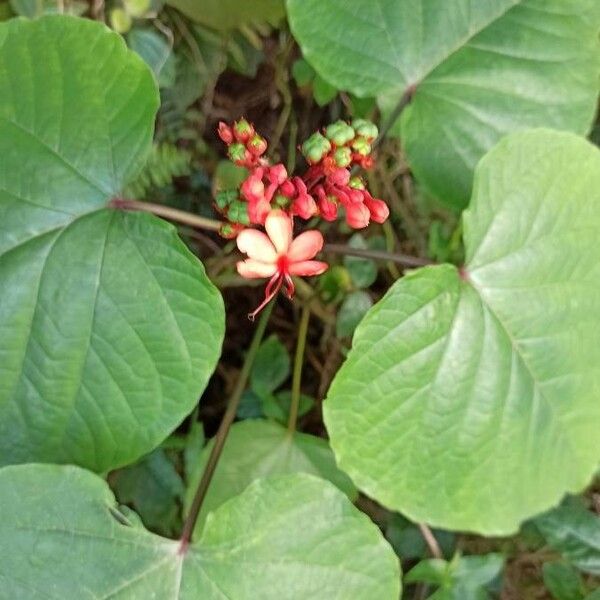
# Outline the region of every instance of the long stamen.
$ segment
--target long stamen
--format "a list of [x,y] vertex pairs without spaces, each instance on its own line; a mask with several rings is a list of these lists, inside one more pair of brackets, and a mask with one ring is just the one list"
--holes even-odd
[[[271,279],[267,285],[265,289],[265,297],[262,303],[252,312],[248,314],[248,320],[254,321],[256,316],[273,298],[279,291],[283,283],[283,279],[280,273],[276,273]],[[276,286],[272,285],[276,283]]]
[[287,297],[291,300],[293,298],[295,291],[295,286],[292,279],[290,275],[286,273],[284,277],[285,283],[285,293]]

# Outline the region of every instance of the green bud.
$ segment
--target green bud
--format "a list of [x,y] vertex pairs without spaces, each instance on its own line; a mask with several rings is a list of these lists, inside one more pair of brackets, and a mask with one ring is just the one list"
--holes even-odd
[[362,156],[368,156],[371,151],[371,144],[363,137],[357,137],[352,143],[352,147],[354,151]]
[[354,189],[363,190],[365,189],[365,187],[364,183],[362,180],[359,176],[354,176],[350,178],[348,186]]
[[279,207],[281,208],[285,208],[289,207],[290,199],[285,196],[281,194],[277,194],[274,199],[274,203]]
[[247,203],[239,200],[234,200],[231,204],[229,208],[227,216],[230,221],[246,225],[250,225],[247,208]]
[[229,146],[228,153],[229,158],[233,161],[240,161],[244,160],[246,153],[246,148],[244,144],[240,143],[234,143]]
[[338,146],[342,146],[355,138],[355,130],[343,120],[339,120],[332,124],[331,124],[326,128],[325,133],[326,137]]
[[338,167],[346,167],[350,165],[351,161],[351,152],[350,148],[346,147],[337,148],[334,154],[334,158],[335,162]]
[[331,144],[328,139],[323,136],[322,134],[317,132],[311,135],[303,144],[301,150],[303,154],[309,163],[318,163],[331,149]]
[[239,199],[238,190],[226,190],[224,191],[219,191],[216,195],[215,202],[217,206],[220,210],[223,210],[235,200]]
[[358,136],[362,136],[369,142],[378,137],[378,129],[376,125],[370,121],[363,119],[354,119],[352,122],[352,126],[353,126]]
[[131,28],[132,24],[132,20],[130,16],[126,11],[121,8],[116,8],[111,11],[110,16],[110,21],[112,29],[116,32],[122,34],[127,33]]

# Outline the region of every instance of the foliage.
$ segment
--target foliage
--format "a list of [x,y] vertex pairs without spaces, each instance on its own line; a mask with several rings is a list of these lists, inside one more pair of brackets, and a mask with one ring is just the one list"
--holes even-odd
[[[600,262],[595,225],[600,205],[600,151],[574,134],[535,130],[508,136],[481,161],[476,172],[473,199],[463,218],[467,262],[463,269],[444,264],[412,272],[395,284],[359,325],[349,357],[337,375],[324,406],[325,420],[340,467],[369,495],[415,519],[442,527],[506,535],[516,531],[521,521],[557,503],[565,492],[579,492],[596,472],[598,453],[598,404],[594,391],[599,383],[599,348],[592,323],[600,307],[595,289]],[[519,227],[515,227],[511,215],[520,214]]]
[[366,5],[358,0],[288,0],[290,24],[306,59],[323,78],[338,88],[363,96],[378,96],[382,107],[389,112],[404,93],[414,96],[409,108],[404,112],[399,128],[412,168],[421,181],[436,195],[452,206],[463,207],[468,201],[474,167],[482,156],[505,134],[525,127],[546,126],[582,133],[589,131],[596,106],[598,89],[600,5],[593,0],[488,0],[479,2],[436,0],[379,0]]
[[[107,0],[0,0],[0,537],[0,597],[25,598],[358,599],[412,599],[514,599],[600,600],[600,523],[598,497],[600,346],[598,338],[600,163],[597,109],[600,68],[600,5],[594,0],[255,0]],[[264,300],[245,318],[261,293],[253,284],[265,279]]]

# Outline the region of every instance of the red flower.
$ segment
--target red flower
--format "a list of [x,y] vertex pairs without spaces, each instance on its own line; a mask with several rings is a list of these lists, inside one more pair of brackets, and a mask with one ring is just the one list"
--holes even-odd
[[329,266],[324,262],[312,260],[323,246],[323,236],[318,230],[310,230],[302,233],[292,241],[292,219],[281,210],[271,210],[267,216],[265,223],[266,234],[255,229],[245,229],[237,236],[237,245],[240,251],[248,255],[248,259],[238,262],[236,266],[239,274],[246,278],[270,278],[265,290],[265,298],[255,311],[248,315],[251,320],[267,305],[283,286],[287,297],[292,299],[295,289],[291,276],[311,276],[323,273]]

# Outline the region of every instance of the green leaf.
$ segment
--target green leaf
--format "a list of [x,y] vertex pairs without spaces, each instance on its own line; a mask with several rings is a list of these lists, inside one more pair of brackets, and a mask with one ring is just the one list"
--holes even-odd
[[[385,531],[386,538],[390,543],[399,557],[403,560],[411,560],[424,558],[429,555],[429,550],[421,532],[418,527],[397,513],[395,513],[388,522]],[[456,536],[451,532],[433,529],[432,532],[439,544],[444,556],[449,556],[453,554],[456,543]]]
[[[321,477],[330,481],[352,499],[356,497],[356,490],[346,475],[337,468],[333,455],[326,441],[311,435],[300,433],[289,435],[287,429],[276,423],[264,420],[245,420],[232,426],[203,505],[195,532],[199,534],[207,515],[226,501],[242,492],[250,484],[257,479],[292,473],[307,473]],[[211,440],[204,449],[194,472],[188,482],[188,488],[185,499],[186,513],[191,504],[195,491],[215,441]]]
[[469,197],[473,170],[478,161],[504,134],[529,127],[547,126],[586,134],[592,124],[598,96],[600,5],[594,0],[380,0],[366,4],[359,0],[287,0],[291,28],[306,58],[321,76],[338,88],[363,96],[379,95],[385,112],[389,113],[407,90],[415,90],[411,104],[404,112],[399,130],[410,164],[418,179],[434,194],[451,205],[463,208]]
[[317,74],[313,82],[313,93],[315,100],[319,106],[324,106],[330,103],[336,96],[338,92],[337,88],[333,86],[323,78]]
[[15,20],[0,25],[0,282],[0,464],[38,461],[71,462],[102,472],[128,463],[149,452],[176,427],[196,403],[218,359],[224,326],[222,298],[204,274],[204,269],[178,238],[174,227],[150,215],[113,210],[106,205],[139,170],[150,148],[158,96],[150,71],[136,55],[127,49],[122,38],[95,21],[52,15],[35,21]]
[[426,522],[438,527],[501,535],[516,532],[521,521],[556,505],[564,493],[581,491],[595,471],[600,453],[600,402],[600,352],[596,323],[600,308],[598,285],[600,277],[600,150],[570,133],[536,130],[509,135],[483,159],[477,168],[472,203],[463,218],[467,265],[460,270],[448,264],[416,270],[397,282],[357,327],[349,357],[337,374],[324,405],[324,417],[338,464],[366,494],[417,522]]
[[165,37],[152,29],[139,27],[131,30],[127,35],[127,41],[130,48],[137,53],[152,70],[160,87],[168,87],[174,84],[176,75],[175,59],[173,58],[171,45]]
[[600,517],[582,507],[565,505],[555,509],[536,519],[535,524],[550,545],[581,570],[600,576]]
[[293,63],[291,71],[294,79],[297,85],[301,87],[308,85],[314,80],[315,74],[314,70],[307,61],[302,58],[300,58]]
[[337,315],[336,326],[336,336],[341,337],[352,336],[354,331],[365,315],[373,305],[373,301],[368,293],[363,291],[357,291],[348,295],[344,300]]
[[195,466],[200,456],[205,443],[205,435],[202,423],[194,420],[186,437],[183,457],[185,481],[189,481],[195,469]]
[[111,483],[118,501],[123,504],[130,504],[140,516],[143,522],[149,529],[166,536],[176,536],[181,524],[180,511],[184,485],[172,462],[163,449],[157,449],[142,459],[136,464],[117,471],[111,476]]
[[[292,394],[290,390],[284,390],[274,395],[271,394],[262,398],[261,401],[262,413],[266,416],[286,425],[288,421]],[[304,394],[300,394],[298,410],[298,417],[303,416],[311,410],[315,402],[313,398]]]
[[2,507],[0,561],[1,592],[8,598],[49,598],[57,600],[76,598],[159,598],[163,600],[257,600],[304,600],[308,598],[375,598],[379,600],[397,600],[400,592],[398,561],[374,524],[329,483],[302,473],[258,482],[211,514],[201,539],[182,553],[179,542],[154,535],[139,526],[129,526],[127,516],[119,512],[109,488],[102,479],[77,467],[49,465],[20,465],[0,469],[0,503]]
[[556,600],[583,600],[585,593],[585,588],[578,573],[573,567],[568,564],[559,562],[544,563],[542,567],[544,585]]
[[[358,288],[368,288],[374,283],[377,277],[377,265],[373,260],[350,256],[346,256],[343,261],[345,266],[350,274],[353,282]],[[348,245],[353,248],[360,249],[367,249],[370,247],[368,243],[360,233],[356,233],[349,240]]]
[[290,359],[286,348],[279,340],[274,334],[261,344],[255,358],[250,378],[251,389],[259,396],[267,395],[276,390],[287,378],[290,372]]
[[439,559],[430,559],[421,561],[407,573],[404,579],[405,583],[425,582],[441,588],[430,598],[438,600],[484,600],[490,597],[485,588],[494,581],[500,574],[503,568],[503,559],[501,555],[495,554],[487,554],[480,556],[457,556],[449,562]]
[[230,30],[245,24],[256,24],[265,22],[275,26],[283,18],[285,11],[283,0],[253,0],[249,2],[245,0],[204,0],[200,3],[196,0],[167,0],[167,4],[176,8],[189,18],[197,22],[219,30]]

